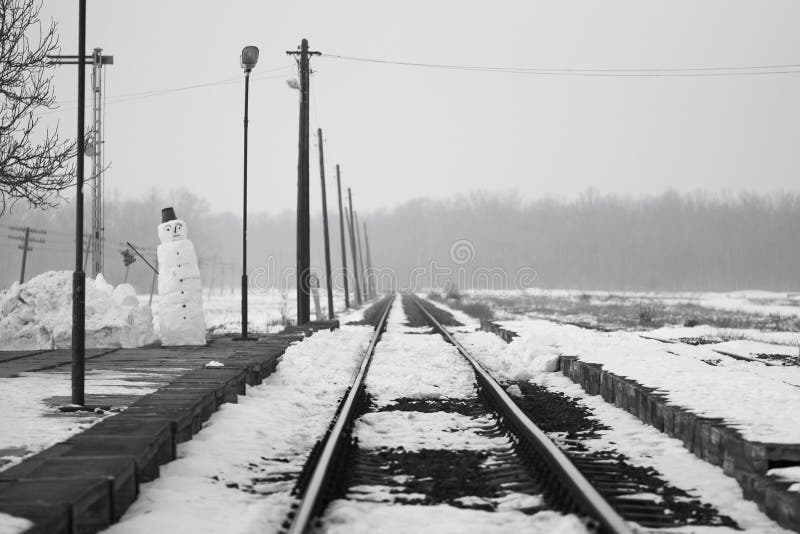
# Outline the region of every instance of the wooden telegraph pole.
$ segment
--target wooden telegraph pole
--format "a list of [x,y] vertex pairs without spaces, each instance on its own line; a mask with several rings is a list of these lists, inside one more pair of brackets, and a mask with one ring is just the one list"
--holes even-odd
[[359,273],[363,296],[365,301],[369,300],[371,297],[368,292],[364,274],[364,270],[363,251],[361,237],[358,222],[357,212],[353,212],[355,223],[354,221],[359,262]]
[[351,245],[351,249],[353,264],[354,280],[356,301],[359,306],[362,304],[362,298],[359,280],[357,254],[357,248],[355,234],[352,205],[352,195],[351,190],[348,186],[349,214],[349,229]]
[[334,320],[333,295],[331,277],[331,268],[330,253],[329,234],[325,176],[324,163],[323,140],[321,128],[318,128],[318,135],[320,172],[322,199],[322,205],[325,263],[326,272],[327,292],[328,318]]
[[339,218],[340,226],[341,251],[343,270],[343,276],[345,300],[345,306],[348,310],[350,307],[349,292],[348,281],[347,264],[346,247],[344,225],[344,219],[342,203],[342,196],[340,176],[340,168],[338,164],[336,166],[336,171],[338,195]]
[[372,266],[369,242],[368,238],[366,222],[364,220],[363,225],[365,246],[366,256],[367,277],[368,291],[372,298],[375,298],[376,294],[376,290],[374,280],[372,274]]
[[299,56],[300,96],[299,129],[298,164],[297,230],[296,268],[297,284],[297,324],[304,324],[310,322],[310,242],[309,179],[309,57],[320,53],[309,51],[307,39],[302,39],[299,51],[287,51],[288,55]]

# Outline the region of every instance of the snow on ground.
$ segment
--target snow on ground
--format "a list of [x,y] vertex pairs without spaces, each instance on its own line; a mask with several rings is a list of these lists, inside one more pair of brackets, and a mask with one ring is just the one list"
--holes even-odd
[[723,342],[745,340],[768,344],[774,348],[789,349],[796,356],[800,342],[800,332],[767,332],[755,329],[720,328],[707,325],[699,325],[694,327],[676,326],[667,326],[647,331],[644,335],[662,339],[700,338],[708,340]]
[[[800,295],[792,293],[751,290],[727,292],[644,292],[622,291],[586,290],[539,288],[529,288],[525,292],[532,295],[546,295],[554,297],[579,299],[583,295],[588,295],[603,303],[612,304],[630,304],[637,301],[653,301],[665,304],[693,304],[707,308],[731,311],[738,311],[763,315],[800,316]],[[470,290],[470,295],[485,295],[490,296],[498,292],[482,290]],[[501,291],[500,295],[507,295],[509,291]]]
[[[786,421],[794,421],[800,410],[800,368],[771,367],[755,362],[748,362],[727,358],[703,346],[696,347],[679,344],[668,344],[641,338],[637,333],[623,332],[604,333],[542,320],[502,322],[505,327],[521,335],[508,346],[510,351],[521,349],[533,357],[551,357],[555,354],[576,355],[583,361],[602,364],[605,370],[631,379],[665,394],[671,404],[687,408],[699,415],[724,419],[727,424],[740,430],[746,440],[786,443],[800,443],[800,425],[789,425]],[[719,360],[720,365],[710,365],[704,362],[704,353],[713,361]]]
[[[349,488],[350,493],[357,493],[358,500],[338,499],[329,505],[323,518],[322,533],[378,533],[462,533],[466,532],[497,533],[517,530],[529,532],[585,533],[586,529],[576,516],[544,511],[529,516],[517,509],[541,503],[540,497],[511,493],[502,497],[507,501],[500,511],[492,512],[465,509],[443,504],[433,506],[391,503],[393,488],[386,486]],[[406,327],[401,298],[394,302],[385,333],[377,347],[367,379],[367,392],[378,406],[386,406],[401,398],[429,399],[436,398],[466,399],[475,397],[475,378],[471,367],[441,336],[425,334],[428,329]],[[481,436],[478,432],[481,426],[491,426],[493,422],[489,417],[472,418],[454,413],[425,413],[409,411],[384,411],[367,413],[357,421],[354,433],[363,449],[403,447],[406,451],[441,449],[454,450],[507,450],[510,444],[507,438]]]
[[494,426],[494,421],[488,417],[473,418],[456,413],[444,412],[428,413],[409,411],[368,412],[356,422],[354,433],[359,438],[359,446],[367,449],[394,448],[401,447],[407,451],[418,451],[424,449],[492,450],[508,449],[510,445],[509,439],[482,435],[478,432]]
[[438,336],[416,333],[427,329],[411,329],[404,326],[406,319],[399,296],[395,301],[388,320],[387,329],[376,348],[372,365],[366,379],[367,388],[373,396],[373,401],[379,406],[384,406],[401,397],[420,398],[467,398],[475,396],[474,377],[470,367],[454,348]]
[[32,522],[26,519],[17,517],[1,512],[0,513],[0,534],[21,534],[33,526]]
[[[296,310],[297,306],[296,291],[281,292],[277,290],[253,292],[248,295],[248,323],[250,331],[268,333],[280,331],[287,322],[296,322]],[[241,332],[241,293],[236,293],[221,295],[204,295],[203,305],[208,332],[214,334],[225,334]],[[321,317],[317,317],[312,298],[311,313],[314,320],[320,319],[327,320],[327,297],[325,291],[320,290]],[[334,291],[334,309],[338,317],[345,309],[343,292]],[[157,317],[157,295],[153,302],[153,313]]]
[[[23,350],[65,348],[70,347],[72,320],[72,271],[49,271],[41,274],[22,284],[14,283],[8,290],[0,291],[0,350]],[[86,278],[86,348],[136,347],[148,344],[155,340],[152,317],[149,306],[140,305],[133,287],[128,284],[121,284],[115,287],[107,283],[101,274],[96,279]]]
[[564,516],[551,511],[541,511],[534,515],[526,515],[516,511],[494,512],[458,508],[442,504],[433,506],[403,505],[338,500],[331,503],[325,514],[321,531],[327,534],[372,534],[378,532],[389,534],[461,534],[467,532],[476,532],[484,534],[504,534],[510,532],[575,534],[588,532],[580,521],[575,515]]
[[299,343],[291,345],[282,357],[276,371],[259,386],[247,388],[247,396],[239,396],[239,404],[226,404],[208,420],[203,430],[190,441],[179,445],[178,459],[162,467],[160,478],[141,486],[140,496],[119,522],[106,531],[113,534],[130,533],[215,533],[276,532],[294,500],[289,493],[314,443],[325,431],[341,396],[350,383],[373,331],[368,327],[346,326],[339,330],[318,332]]
[[[62,413],[48,399],[56,396],[69,398],[71,394],[70,372],[43,371],[34,373],[24,373],[18,378],[0,378],[0,404],[3,408],[0,424],[2,428],[0,435],[0,471],[22,461],[26,457],[64,440],[96,423],[107,414],[88,413],[84,412]],[[145,372],[127,373],[122,377],[109,371],[88,371],[86,375],[86,390],[93,395],[144,395],[154,391],[160,386],[150,381],[151,375]]]
[[[628,457],[633,464],[645,467],[650,466],[657,470],[665,480],[713,505],[723,514],[730,516],[745,530],[758,533],[787,532],[760,512],[756,504],[743,498],[741,487],[734,479],[725,475],[721,469],[698,458],[684,448],[680,440],[670,438],[654,428],[644,424],[632,415],[606,402],[599,396],[590,396],[568,378],[556,372],[534,372],[529,378],[531,382],[579,400],[580,404],[590,409],[594,417],[611,429],[599,432],[600,438],[580,441],[592,451],[613,450]],[[507,357],[502,352],[523,340],[517,338],[512,344],[507,344],[494,335],[483,332],[456,335],[461,343],[496,377],[507,377]],[[721,527],[707,527],[709,533],[730,530]],[[697,532],[697,526],[687,530]]]

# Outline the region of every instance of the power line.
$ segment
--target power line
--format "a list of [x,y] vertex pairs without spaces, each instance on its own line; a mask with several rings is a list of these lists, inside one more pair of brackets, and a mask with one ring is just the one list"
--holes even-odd
[[751,65],[743,66],[715,66],[644,68],[565,68],[490,66],[427,63],[407,61],[328,54],[323,53],[320,57],[347,61],[437,69],[449,70],[551,76],[614,77],[695,77],[728,76],[749,76],[781,74],[800,74],[800,64]]
[[[132,101],[162,96],[174,93],[223,85],[229,85],[241,82],[241,77],[234,77],[213,81],[170,88],[123,94],[108,97],[107,101],[107,105],[117,104]],[[77,106],[68,106],[43,112],[39,115],[45,115],[75,110]],[[252,80],[263,80],[281,78],[286,74],[276,74],[266,76],[262,75],[258,76],[252,76]],[[286,70],[294,66],[290,64],[282,67],[262,71],[262,74]],[[63,103],[56,102],[56,105],[59,105]]]

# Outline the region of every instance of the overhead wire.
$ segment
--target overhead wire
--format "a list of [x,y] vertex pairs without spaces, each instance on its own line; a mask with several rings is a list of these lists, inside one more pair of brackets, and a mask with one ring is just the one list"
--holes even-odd
[[[218,80],[176,87],[115,95],[107,97],[106,105],[110,105],[139,100],[162,96],[174,93],[223,85],[230,85],[241,81],[241,77],[233,77]],[[251,76],[251,80],[264,80],[284,77],[286,74],[279,74],[265,75],[265,74],[283,71],[294,66],[291,64],[261,71],[258,75]],[[78,106],[70,106],[68,107],[59,107],[41,113],[41,115],[45,115],[75,110]],[[65,102],[56,102],[57,107]]]
[[654,67],[636,68],[611,67],[593,68],[558,67],[525,67],[446,64],[351,56],[322,53],[321,58],[358,62],[434,69],[548,76],[618,77],[688,77],[753,76],[779,74],[800,74],[800,64],[784,64],[729,66]]

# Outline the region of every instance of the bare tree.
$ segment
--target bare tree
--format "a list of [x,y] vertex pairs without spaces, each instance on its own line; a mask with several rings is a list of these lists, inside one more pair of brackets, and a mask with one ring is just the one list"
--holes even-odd
[[45,26],[40,19],[41,0],[0,0],[0,216],[4,213],[7,205],[22,200],[35,207],[44,208],[53,206],[63,190],[71,184],[74,174],[75,141],[59,139],[58,129],[40,131],[38,112],[43,109],[52,109],[55,105],[55,97],[51,83],[52,67],[48,62],[48,55],[58,52],[58,39],[55,22]]

